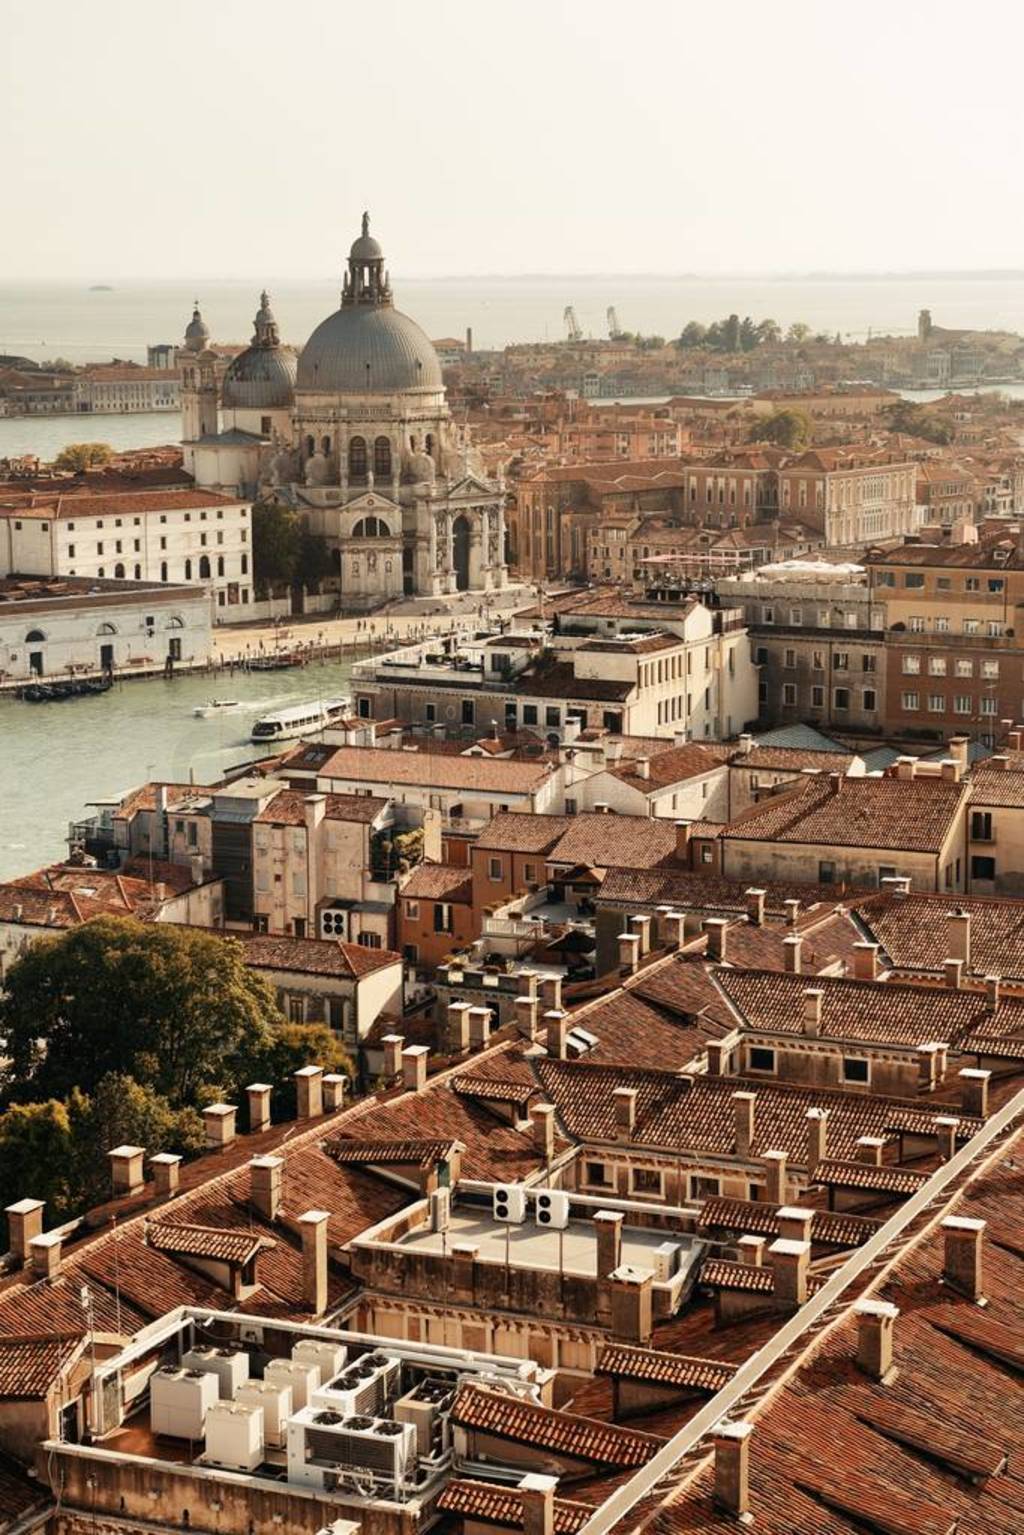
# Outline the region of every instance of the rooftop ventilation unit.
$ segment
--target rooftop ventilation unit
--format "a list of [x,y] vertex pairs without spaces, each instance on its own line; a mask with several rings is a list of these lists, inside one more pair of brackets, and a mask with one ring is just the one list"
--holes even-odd
[[395,1403],[394,1414],[396,1420],[414,1425],[416,1435],[416,1451],[420,1458],[431,1460],[440,1458],[448,1451],[450,1439],[448,1417],[455,1395],[455,1388],[450,1382],[428,1377]]
[[325,1339],[314,1339],[302,1338],[294,1344],[291,1351],[291,1359],[304,1364],[318,1366],[320,1370],[320,1381],[326,1381],[343,1369],[347,1363],[348,1351],[344,1345],[335,1343]]
[[218,1381],[214,1374],[206,1371],[169,1368],[155,1371],[150,1380],[150,1423],[153,1434],[198,1441],[203,1439],[207,1414],[218,1401]]
[[317,1366],[305,1364],[295,1360],[274,1358],[265,1366],[263,1374],[264,1381],[291,1390],[292,1410],[297,1411],[305,1407],[320,1383],[320,1373]]
[[206,1422],[206,1447],[203,1459],[206,1463],[232,1470],[250,1472],[257,1470],[263,1459],[263,1413],[261,1407],[232,1401],[219,1401],[210,1408]]
[[388,1485],[395,1493],[416,1469],[416,1428],[411,1424],[364,1414],[345,1415],[331,1409],[311,1407],[291,1419],[288,1425],[288,1478],[290,1482],[316,1487],[325,1487],[327,1477],[333,1475],[359,1483],[367,1480]]
[[249,1379],[249,1359],[247,1353],[223,1348],[195,1348],[184,1354],[181,1361],[184,1368],[208,1372],[214,1375],[218,1382],[220,1399],[232,1400],[237,1389]]
[[338,1374],[313,1391],[310,1401],[314,1408],[328,1408],[346,1415],[379,1415],[398,1392],[401,1364],[400,1360],[378,1352],[363,1355],[350,1363]]
[[677,1269],[681,1246],[677,1243],[666,1241],[655,1247],[649,1256],[655,1282],[660,1283],[666,1283],[671,1280]]
[[520,1184],[496,1186],[493,1191],[493,1216],[496,1221],[511,1223],[521,1223],[525,1220],[527,1207],[527,1198],[525,1189]]
[[239,1389],[235,1399],[237,1403],[260,1408],[263,1414],[263,1432],[264,1442],[268,1447],[283,1448],[285,1444],[285,1428],[292,1411],[291,1388],[285,1385],[277,1385],[267,1380],[250,1380]]
[[563,1190],[537,1190],[535,1202],[535,1219],[537,1225],[557,1229],[565,1229],[569,1223],[570,1211],[570,1198]]

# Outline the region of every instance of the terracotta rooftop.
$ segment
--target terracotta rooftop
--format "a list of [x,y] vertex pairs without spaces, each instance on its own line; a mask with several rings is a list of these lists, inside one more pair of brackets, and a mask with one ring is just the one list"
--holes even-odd
[[417,865],[400,891],[401,899],[426,899],[468,904],[472,903],[472,878],[469,869],[440,863],[424,862]]
[[[523,1528],[523,1499],[517,1487],[456,1476],[448,1481],[438,1500],[437,1508],[464,1520],[510,1527],[518,1531]],[[556,1497],[553,1512],[553,1535],[576,1535],[593,1511],[589,1505]]]
[[558,815],[537,815],[526,813],[498,812],[482,831],[474,844],[479,850],[544,854],[550,851],[559,838],[569,827],[571,818]]
[[722,831],[723,840],[762,841],[939,853],[968,794],[967,785],[935,778],[810,778],[796,782],[793,788],[740,814]]
[[548,855],[548,862],[560,865],[584,864],[597,869],[616,867],[649,868],[653,865],[676,862],[676,829],[671,821],[640,816],[588,813],[576,817]]
[[467,1384],[460,1388],[452,1410],[452,1421],[465,1428],[479,1431],[553,1454],[591,1462],[597,1465],[625,1469],[641,1466],[655,1453],[662,1441],[651,1435],[618,1425],[585,1418],[539,1405],[493,1390]]
[[948,896],[911,892],[905,897],[876,896],[864,898],[853,909],[872,940],[878,941],[895,969],[940,974],[951,950],[946,915],[955,910],[970,914],[970,962],[966,972],[981,976],[995,975],[1024,980],[1024,903],[1009,898],[965,896]]
[[609,1343],[603,1349],[596,1363],[596,1372],[645,1383],[713,1394],[732,1379],[737,1366],[726,1362],[659,1351],[618,1343]]
[[0,1399],[28,1399],[44,1397],[54,1381],[74,1360],[81,1350],[82,1340],[80,1332],[42,1332],[33,1334],[0,1336]]
[[153,1220],[146,1226],[146,1239],[149,1246],[159,1251],[181,1256],[191,1256],[221,1261],[234,1265],[243,1265],[266,1247],[274,1244],[263,1238],[241,1231]]
[[[363,795],[330,793],[326,797],[324,819],[371,824],[388,806],[388,798]],[[255,818],[260,824],[301,826],[305,824],[306,806],[309,790],[299,791],[281,788],[274,796],[271,803]]]
[[[535,791],[551,773],[549,762],[530,762],[418,752],[409,753],[388,748],[342,747],[335,749],[316,769],[317,777],[326,781],[355,781],[382,785],[391,793],[396,785],[413,785],[432,788],[501,793],[525,794]],[[297,758],[286,764],[290,772],[297,764]]]

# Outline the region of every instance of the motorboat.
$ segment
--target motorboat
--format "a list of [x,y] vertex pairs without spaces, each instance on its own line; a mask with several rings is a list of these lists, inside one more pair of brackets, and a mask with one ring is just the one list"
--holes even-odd
[[205,704],[196,707],[193,712],[196,718],[206,718],[225,713],[236,712],[241,706],[239,700],[217,699],[211,699]]

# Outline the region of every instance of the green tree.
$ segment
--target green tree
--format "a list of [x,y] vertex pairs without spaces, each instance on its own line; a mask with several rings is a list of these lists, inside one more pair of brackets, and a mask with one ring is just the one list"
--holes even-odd
[[882,413],[889,430],[915,436],[943,445],[952,441],[954,434],[953,423],[918,403],[907,400],[900,400],[884,408]]
[[804,341],[811,333],[810,327],[802,322],[796,322],[790,325],[786,333],[786,338],[787,342],[799,343]]
[[0,1115],[0,1190],[5,1204],[23,1197],[38,1198],[46,1202],[51,1223],[54,1214],[63,1215],[71,1209],[74,1191],[72,1177],[72,1139],[68,1110],[64,1103],[51,1099],[43,1102],[13,1105]]
[[737,352],[740,348],[741,323],[738,315],[733,313],[722,323],[722,346],[724,350],[731,352]]
[[271,988],[245,966],[241,944],[199,930],[104,916],[32,947],[9,969],[6,995],[0,1007],[0,1025],[7,1039],[6,1083],[11,1096],[21,1099],[64,1097],[76,1086],[89,1093],[110,1073],[123,1071],[167,1098],[173,1107],[197,1104],[205,1091],[242,1082],[268,1054],[282,1020]]
[[80,472],[90,467],[101,466],[110,462],[114,455],[114,450],[109,444],[98,442],[85,442],[66,445],[55,460],[55,467],[61,470]]
[[273,1043],[261,1067],[265,1080],[275,1084],[273,1098],[275,1115],[284,1118],[293,1117],[296,1111],[295,1071],[313,1063],[323,1066],[325,1071],[347,1075],[351,1081],[355,1074],[352,1062],[339,1038],[325,1023],[285,1023],[276,1032]]
[[767,318],[758,323],[757,330],[757,345],[776,344],[782,340],[782,332],[777,322],[773,319]]
[[702,346],[705,342],[707,331],[706,327],[697,321],[690,321],[684,327],[676,343],[677,347],[684,350]]
[[749,441],[767,442],[791,450],[801,449],[811,440],[811,424],[805,413],[790,407],[779,410],[754,425],[749,432]]
[[750,316],[746,316],[741,323],[739,333],[739,343],[742,351],[752,351],[758,344],[757,326]]
[[334,567],[326,539],[309,531],[304,526],[300,532],[295,577],[297,582],[309,589],[313,589],[334,572]]
[[639,350],[644,351],[650,351],[663,349],[665,345],[665,338],[659,335],[650,335],[648,336],[637,336],[636,340],[636,344]]
[[298,518],[292,509],[277,502],[261,502],[254,505],[252,513],[253,565],[255,583],[261,590],[271,585],[294,585],[300,556],[301,540],[301,528]]
[[70,1182],[74,1209],[88,1208],[107,1198],[110,1183],[109,1148],[123,1144],[144,1146],[150,1156],[157,1152],[174,1152],[187,1156],[198,1154],[205,1142],[204,1127],[200,1114],[193,1108],[173,1108],[165,1097],[122,1073],[112,1073],[101,1080],[91,1098],[76,1089],[70,1096],[66,1107],[71,1129]]

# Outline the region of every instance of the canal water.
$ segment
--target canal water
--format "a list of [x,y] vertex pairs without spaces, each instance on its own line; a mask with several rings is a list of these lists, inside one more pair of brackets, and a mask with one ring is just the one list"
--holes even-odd
[[[106,695],[35,705],[0,697],[0,880],[9,879],[64,857],[68,824],[87,815],[89,802],[119,795],[150,778],[176,782],[211,782],[230,767],[253,759],[259,753],[247,737],[259,714],[288,704],[335,697],[349,692],[352,659],[277,673],[236,673],[120,682]],[[213,697],[236,699],[243,705],[241,712],[196,719],[193,710]]]

